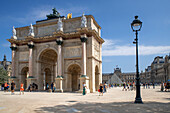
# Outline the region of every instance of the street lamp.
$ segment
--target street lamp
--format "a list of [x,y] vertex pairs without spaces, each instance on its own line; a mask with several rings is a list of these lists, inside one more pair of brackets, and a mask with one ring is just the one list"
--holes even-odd
[[138,19],[138,16],[135,16],[135,20],[133,20],[132,24],[131,22],[131,27],[134,33],[135,32],[136,33],[136,37],[133,42],[133,44],[136,44],[136,94],[135,103],[143,103],[142,100],[140,93],[140,80],[139,73],[138,58],[138,31],[140,31],[142,26],[142,22]]

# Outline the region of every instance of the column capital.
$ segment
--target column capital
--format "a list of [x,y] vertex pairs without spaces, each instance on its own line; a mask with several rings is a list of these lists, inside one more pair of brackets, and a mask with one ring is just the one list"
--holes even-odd
[[87,77],[87,75],[81,75],[81,79],[83,77]]
[[28,43],[29,50],[30,49],[34,48],[34,43],[32,41]]
[[10,47],[12,51],[18,50],[17,49],[17,47],[12,46]]
[[62,78],[64,77],[59,75],[55,78]]
[[63,44],[63,40],[61,36],[60,38],[56,40],[56,42],[58,45],[62,45]]
[[81,42],[86,42],[87,40],[87,36],[88,35],[84,34],[83,35],[82,34],[80,38]]
[[16,76],[12,76],[9,78],[18,78]]
[[86,42],[87,41],[87,37],[82,37],[80,38],[81,42]]
[[15,51],[17,48],[15,43],[11,44],[11,47],[10,47],[12,51]]

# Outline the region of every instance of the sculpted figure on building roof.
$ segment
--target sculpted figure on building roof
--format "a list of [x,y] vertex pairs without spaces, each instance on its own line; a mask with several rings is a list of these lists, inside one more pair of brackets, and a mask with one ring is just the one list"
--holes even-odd
[[59,18],[57,26],[58,26],[57,31],[63,31],[63,26],[61,18]]
[[17,39],[16,34],[16,30],[13,25],[13,31],[12,29],[13,36],[12,37],[13,39]]
[[29,34],[27,35],[31,36],[34,36],[34,30],[32,24],[31,24],[29,28]]
[[84,12],[81,19],[81,27],[87,27],[87,20],[85,16],[84,17]]

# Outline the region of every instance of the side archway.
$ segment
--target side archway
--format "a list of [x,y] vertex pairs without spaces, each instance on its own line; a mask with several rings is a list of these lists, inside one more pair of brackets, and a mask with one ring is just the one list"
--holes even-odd
[[24,89],[28,88],[27,87],[27,77],[30,75],[28,74],[29,68],[28,67],[24,67],[23,69],[22,67],[21,74],[21,81],[24,85]]
[[100,72],[99,74],[99,69],[97,65],[96,64],[95,71],[95,90],[97,91],[99,88],[99,83],[100,85],[99,80],[99,76]]
[[80,90],[80,79],[79,79],[81,74],[81,70],[80,66],[76,64],[73,64],[69,66],[67,70],[68,74],[68,81],[70,81],[70,85],[69,83],[71,89],[72,89],[73,92],[76,91]]

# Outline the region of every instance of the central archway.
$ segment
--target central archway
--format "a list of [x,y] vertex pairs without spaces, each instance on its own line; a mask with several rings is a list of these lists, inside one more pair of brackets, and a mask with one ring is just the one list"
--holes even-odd
[[69,80],[71,83],[71,87],[73,92],[76,91],[80,90],[80,80],[79,79],[81,74],[81,70],[80,66],[76,64],[72,64],[72,65],[68,67],[68,72],[70,76],[69,78],[71,79]]
[[49,87],[51,83],[55,81],[55,77],[57,72],[57,54],[55,50],[51,49],[44,49],[46,50],[42,51],[39,57],[40,67],[41,74],[39,78],[40,84],[40,86],[39,86],[42,91],[44,88],[44,84],[46,87],[47,82],[49,85]]
[[44,80],[45,84],[48,83],[49,85],[50,87],[50,85],[53,81],[53,77],[51,73],[51,70],[49,68],[45,68],[44,71],[44,78],[45,82]]

